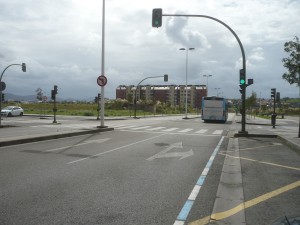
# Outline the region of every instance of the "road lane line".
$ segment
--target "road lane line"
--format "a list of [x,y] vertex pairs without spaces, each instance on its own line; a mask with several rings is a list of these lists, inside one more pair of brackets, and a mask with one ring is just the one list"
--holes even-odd
[[[190,211],[192,208],[194,202],[204,182],[208,172],[215,157],[220,148],[222,143],[224,139],[224,136],[222,136],[219,142],[213,152],[206,165],[197,182],[188,198],[180,212],[177,217],[173,225],[184,224]],[[197,193],[197,195],[194,194]]]
[[208,131],[208,129],[202,129],[196,132],[194,133],[201,134],[202,134]]
[[223,131],[224,130],[216,130],[211,134],[217,135],[221,135]]
[[138,144],[144,142],[160,137],[165,135],[167,134],[162,134],[146,139],[136,142],[123,146],[119,147],[103,152],[87,157],[79,159],[80,160],[75,160],[67,163],[67,164],[71,164],[79,162],[84,160],[89,159],[102,155],[116,151],[121,149],[124,148]]
[[[256,160],[248,158],[240,157],[230,156],[232,155],[227,154],[228,157],[235,158],[237,158],[249,161],[257,162],[263,164],[271,165],[273,166],[285,168],[289,169],[296,170],[300,171],[300,168],[293,167],[287,166],[282,165],[268,162]],[[221,155],[227,155],[223,153],[222,153],[218,153]]]
[[166,128],[167,127],[153,127],[155,128],[145,129],[148,131],[154,131]]
[[152,126],[141,126],[143,127],[132,128],[132,130],[137,130],[149,128]]
[[93,143],[98,143],[96,144],[102,143],[111,139],[112,138],[103,138],[105,139],[90,140],[84,141],[84,142],[73,145],[70,145],[62,147],[50,149],[45,151],[46,152],[50,152],[62,150],[67,149],[74,147],[75,147],[79,146]]
[[167,132],[178,130],[180,128],[170,128],[162,131]]
[[194,221],[189,223],[189,225],[205,225],[209,223],[210,221],[221,220],[229,217],[241,211],[246,209],[277,196],[286,192],[294,189],[300,187],[300,181],[296,181],[296,182],[290,184],[270,192],[240,204],[233,208],[226,211],[213,214],[210,216],[205,217],[199,220]]
[[178,131],[180,133],[186,133],[193,130],[194,129],[186,129]]

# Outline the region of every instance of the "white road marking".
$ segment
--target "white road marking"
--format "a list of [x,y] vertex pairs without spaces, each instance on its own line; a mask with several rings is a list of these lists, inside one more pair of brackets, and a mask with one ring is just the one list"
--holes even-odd
[[183,148],[182,143],[183,142],[179,142],[171,145],[164,150],[158,153],[147,159],[145,160],[151,161],[158,158],[163,158],[178,157],[182,157],[179,160],[186,158],[190,156],[194,155],[194,153],[192,149],[186,152],[169,152],[171,153],[167,152],[173,149],[173,148],[177,148],[181,149]]
[[196,132],[194,133],[201,134],[206,133],[208,130],[209,129],[202,129]]
[[167,127],[156,127],[154,128],[146,129],[147,131],[151,131],[158,130],[166,128]]
[[80,159],[69,162],[66,164],[71,164],[79,162],[84,160],[89,159],[102,155],[116,151],[131,146],[150,140],[166,135],[167,134],[161,134],[150,138],[139,141],[123,146],[119,147],[103,152],[93,155],[89,157],[87,157]]
[[168,132],[178,130],[180,128],[170,128],[168,129],[162,131]]
[[185,129],[177,132],[181,133],[184,133],[194,130],[192,129]]
[[216,135],[221,135],[223,132],[223,130],[216,130],[211,134]]
[[111,139],[112,138],[104,138],[106,139],[91,140],[85,141],[81,143],[75,145],[71,145],[57,148],[50,149],[45,151],[46,152],[50,152],[57,151],[65,149],[72,147],[80,146],[83,145],[93,143],[102,143]]
[[152,126],[142,126],[144,127],[140,127],[132,128],[132,130],[137,130],[150,128]]

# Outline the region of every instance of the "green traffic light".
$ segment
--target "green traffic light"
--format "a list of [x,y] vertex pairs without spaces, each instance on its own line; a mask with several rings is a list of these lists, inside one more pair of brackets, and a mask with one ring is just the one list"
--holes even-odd
[[241,79],[240,82],[240,84],[245,84],[245,80]]

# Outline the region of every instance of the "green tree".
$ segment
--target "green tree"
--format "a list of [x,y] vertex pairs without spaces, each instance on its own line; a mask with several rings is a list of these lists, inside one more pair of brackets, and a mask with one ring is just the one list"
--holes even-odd
[[300,46],[299,39],[296,35],[295,38],[291,41],[287,42],[284,44],[284,48],[285,52],[290,53],[289,57],[285,58],[282,59],[283,65],[288,70],[287,72],[283,74],[282,78],[284,79],[291,84],[292,84],[296,83],[298,87],[300,84]]
[[246,108],[250,109],[250,108],[256,104],[257,96],[258,95],[254,92],[253,91],[250,97],[246,99]]

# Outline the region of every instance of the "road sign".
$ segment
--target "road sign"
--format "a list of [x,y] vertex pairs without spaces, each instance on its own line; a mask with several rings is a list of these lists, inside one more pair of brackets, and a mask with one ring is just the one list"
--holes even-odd
[[43,101],[46,102],[47,100],[47,96],[43,96]]
[[0,87],[1,85],[0,89],[1,87],[1,91],[4,91],[6,87],[6,86],[5,82],[3,82],[1,81]]
[[98,77],[97,80],[97,84],[100,86],[105,86],[107,83],[107,78],[103,75],[102,75]]

